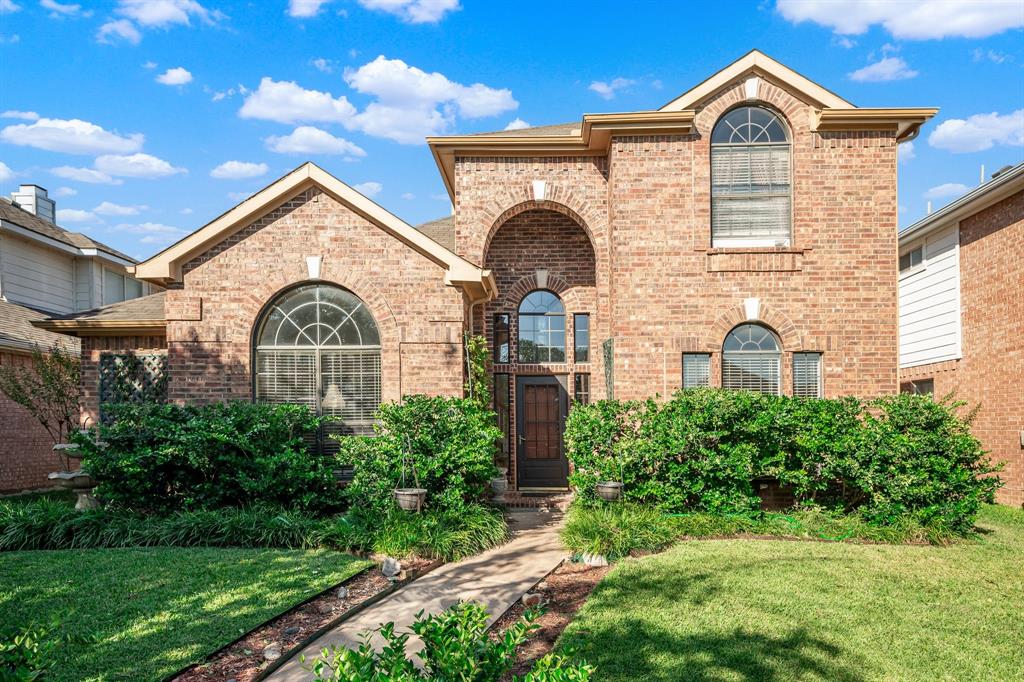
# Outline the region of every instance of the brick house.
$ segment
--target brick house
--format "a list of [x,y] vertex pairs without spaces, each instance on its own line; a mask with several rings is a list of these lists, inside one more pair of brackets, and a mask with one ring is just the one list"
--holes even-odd
[[[311,163],[304,165],[135,269],[137,277],[168,287],[159,319],[131,308],[160,309],[144,299],[120,305],[101,322],[95,313],[54,318],[43,326],[81,336],[89,395],[97,397],[98,365],[111,354],[137,350],[168,354],[169,398],[180,401],[261,400],[301,402],[342,419],[331,428],[350,433],[368,432],[376,404],[411,393],[458,394],[463,391],[465,333],[485,334],[493,348],[496,408],[505,431],[510,483],[521,489],[564,488],[567,468],[560,435],[570,401],[664,395],[683,386],[712,385],[805,395],[879,395],[897,391],[896,144],[914,137],[936,109],[859,108],[755,50],[657,110],[585,116],[578,122],[513,131],[427,139],[453,204],[453,216],[413,228]],[[85,411],[95,417],[100,403],[92,399]]]
[[964,196],[902,231],[899,236],[900,378],[902,391],[943,395],[955,391],[958,399],[980,406],[973,429],[995,461],[1007,462],[1002,477],[1006,484],[998,493],[1001,503],[1024,505],[1024,345],[1024,163],[1002,172]]

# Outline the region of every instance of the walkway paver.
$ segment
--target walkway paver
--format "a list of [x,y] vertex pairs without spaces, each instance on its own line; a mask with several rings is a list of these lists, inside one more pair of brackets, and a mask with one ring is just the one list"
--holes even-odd
[[[563,522],[559,512],[516,512],[508,515],[513,536],[508,543],[462,561],[445,565],[418,579],[324,635],[303,650],[307,665],[316,659],[322,649],[329,646],[357,646],[363,633],[374,630],[382,623],[394,622],[398,631],[406,633],[420,610],[433,615],[461,601],[478,601],[486,607],[493,622],[568,555],[557,534]],[[305,682],[312,679],[311,673],[304,670],[297,654],[268,678],[269,682]]]

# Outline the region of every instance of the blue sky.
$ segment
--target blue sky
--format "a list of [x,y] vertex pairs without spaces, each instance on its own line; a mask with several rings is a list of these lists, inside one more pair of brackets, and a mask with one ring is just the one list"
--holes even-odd
[[1024,2],[1017,0],[909,0],[905,2],[798,0],[716,3],[490,2],[467,0],[273,0],[245,3],[210,0],[119,0],[78,4],[48,0],[0,0],[0,191],[6,195],[23,182],[39,183],[56,196],[62,226],[86,233],[140,258],[151,255],[309,158],[413,224],[449,213],[448,200],[423,135],[501,130],[511,123],[537,125],[579,120],[583,113],[655,109],[755,47],[860,106],[939,106],[941,112],[900,156],[899,199],[903,226],[923,216],[929,197],[937,208],[977,184],[982,164],[988,173],[1024,157]]

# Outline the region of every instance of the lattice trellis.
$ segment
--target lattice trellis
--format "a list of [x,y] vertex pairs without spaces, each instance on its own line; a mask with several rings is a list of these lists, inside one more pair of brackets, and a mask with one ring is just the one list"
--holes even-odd
[[165,353],[136,354],[132,353],[105,353],[100,356],[99,369],[99,377],[101,420],[103,416],[103,405],[114,403],[141,403],[145,402],[164,403],[167,398],[167,357]]
[[602,344],[606,389],[607,399],[614,400],[614,373],[613,369],[614,365],[614,346],[613,337],[605,340]]

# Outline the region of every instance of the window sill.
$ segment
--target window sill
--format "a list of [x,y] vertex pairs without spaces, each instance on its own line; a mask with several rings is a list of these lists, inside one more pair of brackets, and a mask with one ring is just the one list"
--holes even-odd
[[731,247],[721,248],[698,249],[707,253],[707,272],[802,272],[805,255],[812,249],[788,247]]

